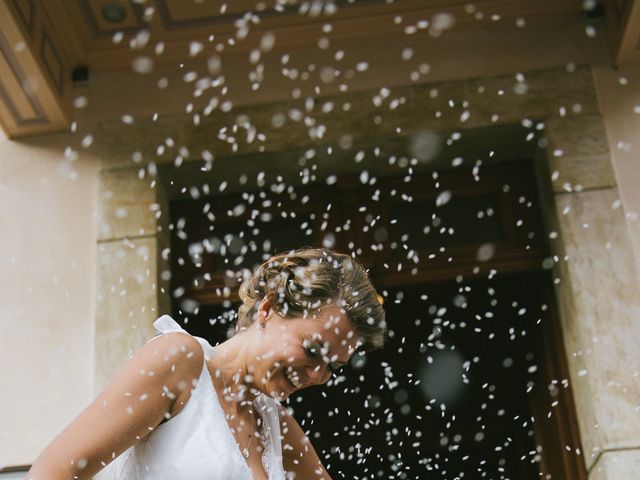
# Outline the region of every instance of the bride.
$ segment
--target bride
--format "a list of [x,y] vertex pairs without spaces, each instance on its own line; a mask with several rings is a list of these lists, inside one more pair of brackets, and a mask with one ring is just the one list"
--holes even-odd
[[136,351],[99,396],[41,453],[25,478],[32,480],[88,479],[101,470],[100,479],[172,480],[239,479],[330,479],[310,441],[295,419],[278,403],[300,389],[325,383],[334,372],[346,364],[358,347],[371,350],[382,346],[386,330],[385,315],[376,293],[360,263],[348,256],[325,249],[306,248],[273,257],[241,284],[236,335],[214,348],[206,340],[190,335],[168,316],[161,316],[153,325],[161,333]]

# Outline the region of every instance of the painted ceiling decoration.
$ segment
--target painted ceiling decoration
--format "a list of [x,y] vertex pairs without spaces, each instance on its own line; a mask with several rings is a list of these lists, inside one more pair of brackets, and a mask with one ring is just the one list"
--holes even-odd
[[[153,57],[156,64],[178,62],[188,58],[194,42],[233,46],[235,51],[250,50],[265,32],[275,32],[279,47],[284,48],[316,43],[323,24],[330,22],[333,26],[332,37],[366,42],[372,36],[403,35],[394,18],[430,18],[445,11],[456,18],[456,29],[475,28],[497,28],[492,20],[568,15],[585,16],[585,8],[593,9],[601,4],[596,0],[479,0],[472,2],[457,0],[88,0],[66,0],[62,2],[27,0],[0,0],[0,125],[10,138],[68,129],[73,94],[72,71],[76,66],[86,66],[91,71],[106,71],[131,68],[133,60],[143,54]],[[640,0],[603,0],[604,19],[614,65],[640,59]]]

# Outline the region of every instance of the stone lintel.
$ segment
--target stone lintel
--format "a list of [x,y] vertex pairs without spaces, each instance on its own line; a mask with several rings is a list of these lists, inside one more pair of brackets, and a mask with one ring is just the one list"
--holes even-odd
[[534,121],[567,115],[574,116],[598,114],[598,107],[589,67],[578,67],[572,73],[563,68],[528,72],[517,78],[511,75],[422,84],[239,107],[223,113],[219,107],[206,115],[202,113],[161,117],[156,120],[138,119],[129,125],[118,121],[102,123],[96,135],[96,141],[104,143],[108,153],[105,167],[133,166],[132,154],[139,152],[144,163],[173,163],[179,155],[183,159],[200,159],[206,150],[217,158],[268,152],[278,152],[298,149],[336,147],[343,143],[373,145],[391,138],[409,136],[423,130],[442,132],[467,130],[482,127],[515,124],[527,119]]

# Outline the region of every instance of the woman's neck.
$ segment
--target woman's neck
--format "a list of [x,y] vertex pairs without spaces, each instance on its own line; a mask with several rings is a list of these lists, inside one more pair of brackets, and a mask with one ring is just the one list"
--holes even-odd
[[208,361],[213,368],[214,375],[220,379],[224,388],[223,393],[226,401],[237,409],[241,409],[243,406],[251,404],[259,392],[255,391],[251,385],[251,376],[253,368],[249,364],[247,354],[250,349],[248,339],[243,337],[246,333],[237,334],[221,344],[215,347],[215,355]]

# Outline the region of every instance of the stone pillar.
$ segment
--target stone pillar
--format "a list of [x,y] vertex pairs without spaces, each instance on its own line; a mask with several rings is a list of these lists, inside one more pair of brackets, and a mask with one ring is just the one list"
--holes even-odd
[[548,228],[560,235],[552,243],[558,262],[556,271],[558,300],[565,345],[585,460],[590,480],[636,479],[640,458],[640,351],[637,342],[640,337],[640,284],[628,231],[611,166],[608,146],[601,117],[596,114],[553,119],[547,122],[546,131],[548,164],[552,181],[548,198],[556,207],[549,209]]
[[159,183],[143,169],[124,167],[117,167],[101,171],[98,205],[98,231],[95,342],[95,383],[96,393],[102,389],[118,367],[122,365],[130,353],[145,342],[154,333],[152,323],[160,314],[169,313],[170,306],[166,281],[161,281],[161,272],[169,269],[161,253],[168,245],[168,210]]

